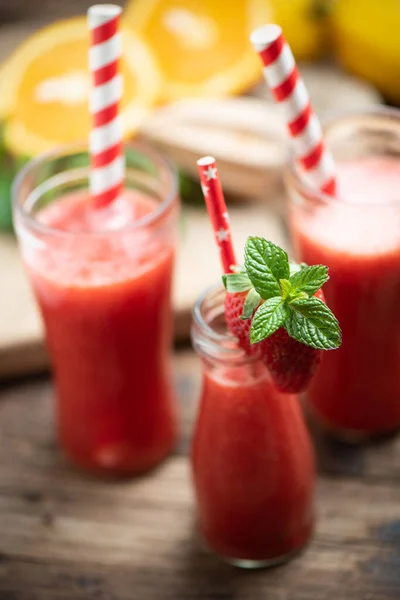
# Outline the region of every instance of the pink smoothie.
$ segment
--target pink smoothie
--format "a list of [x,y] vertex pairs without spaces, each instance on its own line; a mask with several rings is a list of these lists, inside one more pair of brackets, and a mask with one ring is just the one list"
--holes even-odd
[[230,559],[269,562],[279,561],[304,545],[311,534],[313,525],[313,502],[315,475],[312,448],[297,396],[284,394],[277,391],[262,363],[257,362],[217,369],[209,369],[204,373],[202,394],[192,447],[192,464],[198,512],[201,530],[208,544],[217,554]]
[[329,266],[330,280],[324,287],[327,302],[339,320],[344,335],[341,349],[324,353],[321,366],[312,383],[308,393],[309,406],[314,415],[328,427],[358,434],[377,434],[400,426],[400,161],[391,158],[368,157],[338,163],[339,198],[326,204],[309,202],[306,207],[293,204],[291,208],[291,228],[296,258],[310,264],[325,264]]
[[126,191],[121,199],[109,208],[99,210],[94,208],[86,192],[77,192],[55,202],[38,214],[37,220],[52,228],[53,232],[46,234],[43,245],[22,244],[23,253],[45,324],[57,391],[58,426],[62,445],[69,457],[86,469],[112,474],[126,475],[147,470],[159,462],[170,451],[176,437],[176,416],[170,376],[169,357],[172,330],[170,300],[174,247],[173,235],[167,233],[166,216],[151,226],[132,228],[134,223],[154,212],[157,206],[151,199],[137,192]]

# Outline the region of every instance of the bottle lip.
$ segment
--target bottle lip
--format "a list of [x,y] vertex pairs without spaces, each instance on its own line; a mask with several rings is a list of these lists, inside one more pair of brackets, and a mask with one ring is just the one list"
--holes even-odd
[[[216,301],[219,301],[219,296],[226,292],[221,284],[215,284],[215,285],[208,287],[197,299],[193,309],[193,315],[194,321],[201,329],[207,337],[218,342],[229,341],[236,340],[230,333],[223,334],[216,331],[203,316],[203,311],[204,305],[208,300],[212,300],[216,295]],[[215,315],[223,314],[223,300],[217,308]]]
[[248,356],[243,349],[238,346],[236,337],[229,333],[222,333],[218,331],[212,326],[212,322],[224,314],[224,301],[226,292],[224,287],[220,284],[216,284],[206,289],[198,298],[193,309],[193,319],[191,331],[192,342],[196,351],[202,356],[220,361],[229,361],[230,364],[241,364],[259,361],[256,357]]
[[[55,235],[65,238],[91,236],[104,236],[104,230],[77,233],[58,229],[45,224],[37,220],[27,208],[33,206],[39,197],[44,193],[52,189],[51,180],[54,186],[83,178],[89,180],[89,167],[85,166],[57,173],[28,192],[25,202],[20,202],[20,192],[26,182],[34,173],[37,168],[52,160],[63,157],[67,158],[75,155],[89,153],[87,144],[80,143],[61,146],[37,156],[24,165],[17,175],[12,185],[11,193],[14,216],[14,220],[19,218],[25,227],[38,233]],[[124,226],[107,231],[107,235],[118,235],[125,232],[135,231],[151,226],[171,210],[178,197],[178,177],[176,169],[170,160],[157,150],[153,150],[149,145],[143,142],[125,142],[124,146],[137,150],[148,157],[158,167],[160,172],[167,173],[166,192],[155,210],[134,222]]]
[[[329,146],[329,134],[337,127],[341,125],[346,127],[346,124],[361,125],[368,120],[382,120],[393,133],[394,125],[398,131],[400,145],[400,110],[395,108],[377,105],[360,109],[353,109],[330,111],[322,121],[322,126],[324,133],[324,139],[328,139]],[[284,170],[283,176],[287,189],[294,188],[302,197],[320,204],[329,204],[333,202],[337,202],[337,198],[331,196],[310,185],[304,178],[299,170],[293,148],[289,153],[288,161]],[[380,208],[391,207],[397,202],[391,201],[379,203]],[[341,198],[340,202],[347,206],[355,206],[351,201]],[[358,203],[358,206],[363,207],[370,208],[372,204],[366,204]],[[385,130],[382,125],[381,131]]]

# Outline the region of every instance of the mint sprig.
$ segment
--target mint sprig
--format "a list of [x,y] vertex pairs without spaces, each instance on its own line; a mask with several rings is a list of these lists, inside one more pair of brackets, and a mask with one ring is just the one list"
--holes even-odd
[[311,296],[315,294],[329,279],[328,268],[323,265],[316,265],[312,266],[305,266],[291,276],[290,281],[292,287],[294,291],[302,291]]
[[326,304],[318,298],[314,297],[300,298],[290,303],[290,312],[285,323],[285,328],[290,335],[299,341],[307,345],[322,349],[334,349],[341,345],[341,332],[336,318]]
[[287,308],[282,297],[276,296],[271,298],[270,298],[263,303],[261,305],[254,315],[250,332],[250,340],[252,344],[259,342],[273,334],[277,329],[284,325],[288,315]]
[[282,326],[295,339],[304,344],[320,350],[336,349],[341,343],[341,331],[338,321],[327,305],[314,295],[329,280],[328,269],[325,265],[306,266],[303,262],[299,265],[289,262],[287,253],[279,247],[266,239],[257,237],[249,237],[245,247],[245,267],[236,267],[234,273],[223,276],[224,285],[229,292],[247,292],[242,319],[253,318],[250,333],[250,343],[257,343],[267,338]]
[[245,269],[253,285],[262,298],[267,299],[281,294],[280,293],[279,280],[289,278],[290,274],[289,262],[287,253],[279,247],[262,238],[250,237],[247,241],[245,248]]
[[258,306],[261,300],[260,294],[252,287],[249,291],[246,298],[243,309],[243,313],[241,318],[245,320],[252,317],[254,312]]

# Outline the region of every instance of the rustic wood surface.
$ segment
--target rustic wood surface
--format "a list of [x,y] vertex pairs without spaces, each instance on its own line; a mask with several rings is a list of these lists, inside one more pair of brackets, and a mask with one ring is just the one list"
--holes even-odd
[[268,571],[247,573],[225,565],[202,550],[195,533],[189,466],[187,456],[200,387],[200,366],[192,351],[180,350],[175,355],[176,382],[182,411],[182,439],[172,457],[151,474],[129,482],[109,483],[93,480],[75,471],[61,456],[54,438],[52,415],[52,387],[47,377],[5,384],[0,388],[0,600],[332,600],[394,600],[400,598],[400,438],[392,438],[369,447],[362,448],[331,442],[320,435],[316,438],[320,468],[317,499],[319,520],[314,538],[304,553],[288,565]]

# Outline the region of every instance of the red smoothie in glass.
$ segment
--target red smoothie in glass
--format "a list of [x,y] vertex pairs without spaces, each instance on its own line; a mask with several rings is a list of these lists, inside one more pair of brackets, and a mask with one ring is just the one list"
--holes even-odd
[[314,463],[312,448],[297,397],[279,393],[271,382],[267,370],[261,362],[255,361],[239,366],[204,369],[203,390],[192,450],[192,462],[200,528],[209,547],[219,555],[241,566],[265,566],[283,561],[293,552],[300,549],[310,536],[313,525]]
[[171,319],[170,300],[174,245],[170,238],[161,231],[153,233],[150,226],[134,230],[130,226],[155,210],[157,203],[137,192],[127,190],[119,201],[107,209],[94,209],[86,191],[68,195],[40,211],[36,217],[39,222],[57,230],[48,242],[52,251],[36,252],[34,261],[26,252],[24,256],[46,327],[48,346],[53,366],[58,400],[58,423],[61,442],[67,454],[78,464],[90,470],[123,475],[144,471],[158,463],[170,450],[176,438],[176,418],[173,401],[168,360],[171,341]]
[[343,336],[342,346],[338,350],[323,353],[322,363],[308,391],[308,403],[313,414],[329,428],[357,434],[375,434],[400,427],[400,161],[387,157],[366,157],[337,163],[339,197],[327,203],[308,203],[306,207],[291,203],[291,228],[296,258],[310,264],[322,263],[329,266],[330,279],[324,288],[327,303],[339,320]]

